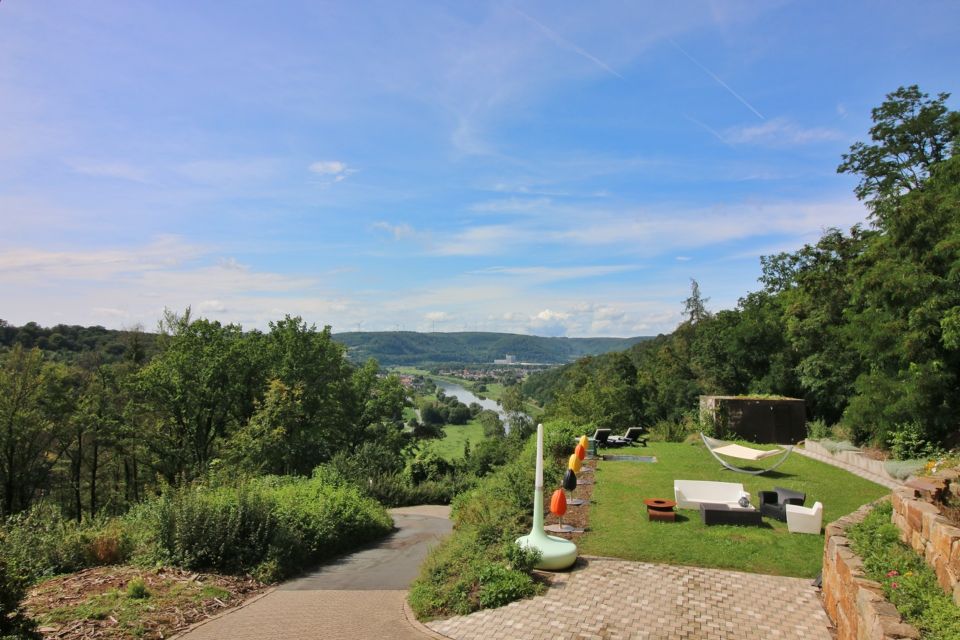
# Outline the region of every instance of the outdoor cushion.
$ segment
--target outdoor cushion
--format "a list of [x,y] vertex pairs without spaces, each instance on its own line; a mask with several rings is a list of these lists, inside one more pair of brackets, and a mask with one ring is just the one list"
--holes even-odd
[[733,483],[706,481],[674,480],[675,500],[679,509],[697,509],[700,503],[724,504],[738,509],[740,497],[750,497],[749,493],[745,491],[741,483]]

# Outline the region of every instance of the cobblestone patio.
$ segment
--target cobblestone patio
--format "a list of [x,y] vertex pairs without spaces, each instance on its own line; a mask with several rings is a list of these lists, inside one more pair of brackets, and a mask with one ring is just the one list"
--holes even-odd
[[831,640],[829,621],[821,605],[817,590],[805,579],[761,575],[702,568],[631,562],[616,559],[591,557],[581,559],[572,573],[562,574],[544,596],[513,603],[505,607],[428,623],[428,628],[455,640],[544,640],[723,639],[762,640],[766,639]]

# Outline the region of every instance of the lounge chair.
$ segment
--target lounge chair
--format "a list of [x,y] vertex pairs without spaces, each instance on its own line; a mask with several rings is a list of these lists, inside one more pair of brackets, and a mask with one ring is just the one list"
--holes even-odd
[[775,487],[772,491],[760,491],[758,495],[760,503],[760,510],[763,515],[783,522],[787,522],[786,509],[786,505],[791,504],[801,506],[805,503],[806,494],[779,487]]
[[819,535],[821,531],[823,515],[823,507],[822,503],[818,501],[811,508],[789,504],[785,506],[788,529],[790,533],[803,533]]
[[647,438],[643,435],[647,430],[642,427],[629,427],[624,435],[616,436],[610,435],[606,441],[607,446],[625,446],[633,444],[640,444],[647,447]]
[[595,433],[588,439],[595,442],[595,447],[598,451],[601,446],[606,446],[611,433],[611,429],[596,429]]
[[[755,475],[773,471],[782,464],[793,450],[793,445],[786,445],[783,450],[778,449],[768,450],[755,449],[711,438],[702,433],[701,437],[708,450],[725,468],[737,472]],[[763,469],[746,469],[730,464],[719,456],[723,455],[734,458],[755,461],[774,456],[782,454],[781,458],[769,468]]]

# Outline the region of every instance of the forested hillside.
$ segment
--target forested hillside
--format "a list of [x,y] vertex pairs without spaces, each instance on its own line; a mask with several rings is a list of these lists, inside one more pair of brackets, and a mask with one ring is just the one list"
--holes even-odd
[[672,333],[634,346],[625,352],[585,359],[561,369],[530,378],[524,386],[528,394],[550,403],[548,414],[622,429],[632,424],[678,423],[694,411],[699,394],[776,394],[805,398],[810,416],[833,426],[858,443],[896,444],[904,454],[922,454],[933,447],[956,444],[960,415],[960,160],[960,113],[946,108],[947,93],[931,99],[915,86],[896,90],[873,113],[870,143],[855,143],[836,170],[860,177],[855,193],[869,208],[869,225],[846,230],[828,229],[816,244],[762,258],[761,289],[745,294],[735,309],[710,314],[696,284],[685,304],[686,320]]
[[516,356],[517,361],[554,364],[569,362],[580,357],[622,350],[647,338],[642,337],[622,338],[580,338],[548,337],[484,332],[426,333],[396,331],[392,332],[348,332],[334,334],[333,339],[348,346],[351,359],[361,362],[371,356],[384,365],[421,365],[456,363],[489,363],[508,354]]

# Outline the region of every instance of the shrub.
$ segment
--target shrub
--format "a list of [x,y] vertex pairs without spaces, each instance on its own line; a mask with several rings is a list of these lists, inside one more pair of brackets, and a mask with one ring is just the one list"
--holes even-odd
[[893,477],[901,480],[905,480],[925,467],[926,460],[889,460],[884,462],[884,467],[888,474]]
[[897,460],[927,459],[938,456],[941,452],[935,444],[927,440],[924,427],[918,421],[896,424],[889,434],[889,445],[892,456]]
[[145,599],[151,596],[143,579],[141,578],[135,578],[128,583],[126,591],[127,597],[133,599]]
[[[25,580],[21,577],[10,571],[4,559],[0,556],[0,638],[5,639],[31,639],[41,637],[34,630],[33,622],[25,616],[19,606],[22,599],[25,594]],[[0,535],[0,543],[6,542]]]
[[3,527],[4,544],[1,553],[9,572],[30,583],[42,577],[81,569],[88,565],[87,536],[82,528],[74,521],[64,518],[59,508],[46,502],[38,502],[26,511],[10,517]]
[[228,573],[254,573],[260,577],[273,580],[290,575],[311,564],[386,534],[392,529],[392,521],[382,506],[363,494],[358,488],[345,482],[330,469],[319,468],[312,478],[272,477],[243,481],[234,486],[209,487],[201,485],[172,492],[131,513],[128,522],[145,548],[140,558],[147,561],[165,561],[194,570],[210,569]]
[[918,628],[926,640],[949,640],[960,638],[960,610],[939,586],[935,573],[914,551],[899,542],[899,529],[890,522],[892,510],[890,502],[881,502],[861,523],[850,528],[849,533],[854,551],[863,559],[866,575],[881,584],[887,598],[909,622]]
[[159,545],[173,564],[191,569],[211,569],[228,573],[241,573],[257,565],[265,557],[276,528],[276,520],[272,514],[273,506],[263,493],[253,491],[248,484],[237,487],[224,487],[213,489],[202,486],[190,487],[159,499],[156,522]]
[[686,429],[682,422],[668,420],[660,420],[653,425],[650,430],[651,438],[656,441],[671,442],[682,442],[688,434]]
[[843,451],[860,451],[860,448],[847,441],[836,441],[828,439],[820,440],[820,444],[831,453],[837,453]]
[[817,440],[828,439],[832,434],[832,430],[823,419],[817,419],[807,423],[807,437],[812,440]]

